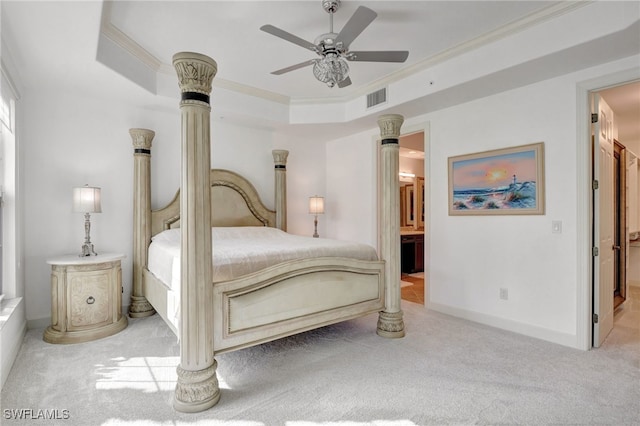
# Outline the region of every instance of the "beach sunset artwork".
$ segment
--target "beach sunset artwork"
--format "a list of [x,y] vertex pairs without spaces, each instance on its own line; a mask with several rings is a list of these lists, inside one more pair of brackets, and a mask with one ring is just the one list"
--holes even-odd
[[449,214],[454,215],[477,214],[544,214],[543,143],[528,145],[449,158]]

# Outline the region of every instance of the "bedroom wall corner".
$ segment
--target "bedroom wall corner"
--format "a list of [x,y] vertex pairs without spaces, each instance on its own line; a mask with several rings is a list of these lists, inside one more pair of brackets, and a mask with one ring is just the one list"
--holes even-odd
[[[329,208],[334,201],[327,197],[325,178],[326,171],[325,142],[313,142],[298,139],[284,133],[277,133],[274,138],[273,149],[289,149],[287,165],[287,232],[298,235],[310,236],[314,233],[313,216],[309,214],[309,197],[316,195],[325,197],[326,208]],[[327,213],[318,217],[318,232],[321,237],[327,236]]]

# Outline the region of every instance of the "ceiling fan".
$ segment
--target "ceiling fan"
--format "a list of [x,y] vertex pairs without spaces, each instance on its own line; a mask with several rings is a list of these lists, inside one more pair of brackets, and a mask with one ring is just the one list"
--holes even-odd
[[272,25],[264,25],[260,29],[268,33],[312,51],[321,57],[313,59],[278,70],[270,74],[279,75],[308,66],[313,65],[314,76],[320,81],[325,83],[330,87],[337,85],[341,88],[352,84],[349,74],[349,67],[346,61],[381,62],[405,62],[408,56],[409,51],[350,51],[349,46],[355,39],[377,16],[376,12],[363,6],[358,7],[347,23],[339,33],[333,32],[333,15],[338,9],[340,5],[340,0],[322,0],[323,9],[330,15],[330,28],[328,33],[322,34],[315,39],[314,44]]

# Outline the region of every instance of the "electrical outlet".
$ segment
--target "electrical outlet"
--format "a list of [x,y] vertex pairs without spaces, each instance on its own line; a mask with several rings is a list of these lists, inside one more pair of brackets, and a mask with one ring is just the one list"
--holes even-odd
[[508,300],[508,289],[506,288],[500,288],[500,299],[504,300]]

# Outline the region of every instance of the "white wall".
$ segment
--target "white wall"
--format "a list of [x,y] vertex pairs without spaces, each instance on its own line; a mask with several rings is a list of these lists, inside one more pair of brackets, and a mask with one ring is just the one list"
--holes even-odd
[[[474,314],[482,314],[529,325],[547,331],[550,338],[568,343],[576,331],[576,286],[575,267],[576,245],[575,224],[576,184],[575,143],[575,85],[571,79],[563,77],[489,97],[430,115],[432,148],[431,175],[431,245],[429,307],[445,311],[456,310]],[[537,216],[495,216],[469,217],[447,216],[447,158],[456,155],[531,143],[545,142],[546,215]],[[551,220],[562,220],[563,234],[551,234]],[[499,300],[499,288],[508,288],[509,301]]]
[[[309,197],[316,195],[325,197],[325,208],[329,210],[335,201],[326,193],[325,172],[326,165],[325,152],[325,147],[323,143],[309,143],[305,140],[293,139],[285,134],[279,134],[274,137],[274,148],[290,150],[287,165],[287,231],[293,234],[310,236],[314,233],[313,216],[309,214]],[[326,215],[318,215],[318,232],[321,237],[326,236]]]
[[376,141],[380,131],[376,129],[371,131],[361,133],[326,143],[326,174],[327,202],[326,215],[327,237],[364,243],[377,247],[377,206],[377,152]]
[[[98,252],[122,252],[128,256],[123,262],[123,306],[129,305],[131,288],[133,148],[128,131],[133,127],[149,128],[156,132],[152,148],[152,204],[154,208],[161,207],[173,198],[180,184],[180,116],[178,101],[155,98],[151,107],[140,106],[120,100],[100,99],[83,94],[52,88],[49,92],[28,93],[24,96],[25,126],[23,137],[25,163],[26,259],[26,315],[31,327],[46,326],[50,320],[50,268],[45,259],[59,254],[80,252],[84,237],[83,214],[72,213],[71,198],[72,187],[88,183],[102,188],[102,213],[92,215],[91,240]],[[212,123],[212,166],[236,171],[250,178],[269,207],[273,209],[273,144],[271,131],[238,126],[218,120]]]
[[[399,168],[400,172],[414,173],[418,177],[424,177],[424,159],[419,159],[404,157],[400,157],[399,162]],[[411,178],[407,178],[407,181],[411,180]]]
[[[576,221],[581,212],[577,212],[576,86],[579,82],[624,69],[630,61],[621,61],[545,81],[406,120],[405,127],[420,122],[429,122],[430,153],[426,166],[429,171],[429,244],[427,306],[433,309],[570,346],[577,345],[577,246]],[[448,216],[447,159],[451,156],[532,143],[545,142],[546,211],[544,215],[528,216]],[[327,218],[330,236],[350,238],[369,243],[375,242],[375,195],[371,191],[375,177],[375,146],[371,143],[379,130],[372,130],[327,143],[327,191],[337,205]],[[562,220],[562,234],[553,234],[551,225],[554,220]],[[499,288],[508,288],[509,299],[505,301],[499,298]]]

